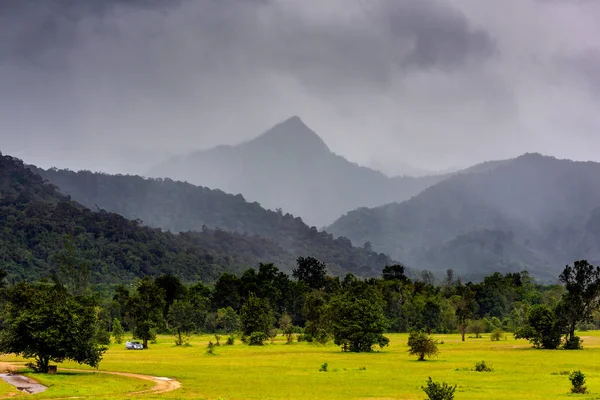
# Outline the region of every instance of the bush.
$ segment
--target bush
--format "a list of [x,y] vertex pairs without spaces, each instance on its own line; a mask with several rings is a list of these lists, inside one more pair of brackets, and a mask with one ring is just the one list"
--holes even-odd
[[276,338],[278,333],[276,329],[273,328],[268,331],[268,336],[270,339],[271,344],[273,344],[275,339]]
[[491,366],[487,365],[485,361],[476,362],[474,370],[478,372],[492,372],[493,370],[493,368]]
[[208,341],[210,342],[208,343],[206,353],[210,355],[214,355],[214,351],[216,346],[212,341]]
[[418,361],[424,361],[426,357],[437,356],[438,352],[437,341],[429,337],[426,333],[422,332],[411,332],[409,336],[408,342],[409,350],[408,350],[411,355],[418,355]]
[[505,334],[503,330],[499,328],[497,328],[491,333],[490,338],[493,341],[499,341]]
[[574,336],[564,342],[563,348],[567,350],[578,350],[583,348],[582,344],[583,342],[580,337],[576,336]]
[[328,370],[328,362],[327,364],[326,362],[322,364],[319,370],[321,372],[327,372]]
[[235,343],[235,336],[232,334],[227,338],[226,345],[234,345]]
[[260,345],[260,346],[264,345],[264,343],[268,338],[268,336],[263,332],[254,332],[249,336],[248,340],[248,344],[252,346]]
[[570,373],[569,378],[570,382],[571,380],[572,386],[571,391],[572,393],[583,394],[587,393],[587,388],[583,385],[585,385],[585,375],[579,370],[577,370]]
[[214,336],[216,340],[215,346],[220,346],[220,343],[221,335],[215,334]]
[[120,319],[114,318],[113,320],[113,324],[112,329],[113,327],[112,333],[115,343],[120,344],[122,344],[125,332],[119,320]]
[[300,342],[313,342],[314,339],[312,335],[307,333],[303,333],[305,334],[299,334],[297,338],[297,341]]
[[431,377],[429,377],[426,387],[422,387],[422,389],[428,396],[428,400],[453,400],[455,391],[457,386],[450,386],[444,382],[442,384],[432,381]]

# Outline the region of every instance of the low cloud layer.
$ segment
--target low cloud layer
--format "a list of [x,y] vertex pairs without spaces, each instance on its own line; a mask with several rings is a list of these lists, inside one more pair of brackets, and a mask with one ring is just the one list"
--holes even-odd
[[76,1],[0,2],[0,150],[39,164],[119,172],[141,172],[169,155],[250,139],[290,115],[298,115],[324,139],[333,151],[361,164],[377,163],[391,173],[400,172],[403,162],[430,169],[443,169],[535,151],[567,158],[600,160],[596,149],[600,147],[600,55],[599,3],[591,1],[508,0],[500,2],[473,0],[334,0],[320,2],[285,0],[142,0]]

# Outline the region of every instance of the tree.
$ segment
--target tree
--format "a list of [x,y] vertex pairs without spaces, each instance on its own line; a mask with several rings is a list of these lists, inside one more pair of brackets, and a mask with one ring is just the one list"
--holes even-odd
[[297,268],[293,270],[292,274],[294,278],[307,284],[310,288],[318,290],[322,289],[326,283],[326,267],[324,263],[312,257],[299,257],[297,260]]
[[449,385],[445,382],[440,383],[432,381],[431,377],[429,377],[427,382],[427,386],[421,387],[424,392],[428,395],[428,400],[453,400],[455,391],[458,385],[452,386]]
[[332,299],[330,308],[331,312],[331,327],[333,334],[335,344],[346,347],[353,352],[368,352],[372,351],[372,347],[377,344],[382,348],[389,344],[389,339],[383,335],[387,326],[381,301],[374,297],[366,296],[357,298],[354,293],[349,292]]
[[231,333],[235,332],[239,330],[241,324],[240,319],[236,312],[230,307],[225,308],[217,309],[217,323],[220,328],[227,333]]
[[438,328],[441,322],[441,308],[439,303],[432,300],[428,300],[425,304],[423,308],[422,314],[422,318],[423,324],[429,335],[433,330]]
[[120,344],[122,343],[124,335],[124,330],[119,319],[115,318],[113,319],[112,330],[112,335],[114,339],[115,343]]
[[405,266],[401,264],[395,264],[393,265],[388,265],[383,268],[382,273],[382,278],[385,280],[393,280],[400,281],[408,284],[409,280],[405,273]]
[[469,322],[468,327],[468,331],[476,335],[475,338],[480,338],[482,333],[485,332],[485,322],[482,320],[473,320]]
[[162,288],[164,292],[165,306],[164,310],[163,315],[168,321],[167,317],[169,309],[174,302],[174,301],[183,299],[187,293],[187,289],[181,282],[179,278],[171,274],[168,274],[157,277],[155,280],[155,284],[159,287]]
[[575,333],[576,325],[580,322],[587,322],[591,321],[592,313],[600,306],[600,267],[595,267],[584,260],[574,262],[573,267],[567,265],[558,279],[564,284],[566,290],[558,306],[557,310],[559,317],[565,325],[567,330],[567,335],[566,342],[569,343],[576,340]]
[[467,330],[468,324],[470,319],[473,318],[477,310],[478,305],[475,299],[475,293],[470,287],[466,286],[461,286],[457,289],[460,291],[460,297],[456,305],[456,309],[455,313],[457,318],[458,326],[461,333],[461,337],[462,341],[465,341],[465,335]]
[[179,346],[183,345],[185,340],[196,327],[195,321],[198,319],[195,316],[196,311],[190,302],[182,300],[175,300],[170,307],[168,314],[168,318],[169,324],[175,335],[175,344]]
[[93,302],[86,298],[77,298],[68,293],[66,289],[59,285],[39,285],[35,286],[25,283],[20,283],[6,291],[6,306],[3,324],[3,329],[0,333],[0,351],[4,353],[14,353],[23,357],[35,359],[35,370],[39,372],[48,372],[49,363],[69,360],[97,368],[107,348],[97,343],[96,334],[97,316]]
[[267,299],[258,298],[254,293],[250,293],[248,299],[241,309],[240,318],[244,335],[248,336],[255,332],[261,332],[267,335],[274,322],[273,312]]
[[528,312],[527,321],[528,325],[515,332],[515,338],[523,338],[529,340],[536,348],[555,349],[560,345],[561,339],[561,328],[555,312],[549,307],[545,305],[533,305]]
[[294,328],[292,323],[292,319],[290,315],[286,313],[287,314],[283,314],[279,320],[279,327],[283,333],[284,334],[286,335],[287,339],[287,343],[291,343],[293,340],[292,336],[294,331]]
[[148,340],[153,339],[156,329],[164,324],[163,312],[165,305],[164,294],[164,290],[156,285],[152,279],[147,276],[139,282],[134,293],[130,298],[128,307],[131,318],[134,324],[134,336],[143,340],[143,344],[144,348],[148,348]]
[[437,341],[430,337],[424,332],[411,332],[409,336],[408,343],[409,348],[408,352],[412,355],[417,355],[419,361],[425,361],[425,357],[432,358],[430,357],[438,355]]

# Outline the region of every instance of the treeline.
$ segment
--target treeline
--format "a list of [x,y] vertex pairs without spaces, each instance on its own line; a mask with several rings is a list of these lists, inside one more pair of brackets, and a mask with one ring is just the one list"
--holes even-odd
[[[386,266],[380,278],[360,279],[349,273],[344,278],[327,276],[325,265],[315,258],[299,258],[291,278],[272,264],[262,264],[256,269],[249,269],[239,276],[224,273],[211,288],[201,283],[186,286],[174,275],[165,275],[155,279],[146,278],[132,287],[118,286],[114,296],[105,305],[104,326],[108,331],[115,319],[140,339],[151,340],[157,332],[173,332],[180,340],[193,332],[242,333],[245,337],[257,332],[268,336],[283,332],[291,340],[298,334],[298,340],[326,342],[331,339],[351,350],[364,351],[376,343],[385,344],[384,332],[424,331],[430,333],[448,333],[461,332],[464,340],[468,333],[478,336],[485,332],[511,332],[543,347],[539,338],[547,328],[560,337],[567,334],[567,340],[573,340],[575,329],[594,329],[600,327],[600,315],[597,311],[597,300],[600,288],[600,272],[586,262],[577,262],[562,273],[560,285],[538,285],[526,272],[488,275],[481,283],[463,283],[449,270],[445,281],[436,286],[428,274],[417,280],[409,280],[402,265]],[[537,319],[541,309],[552,328],[540,326]],[[141,303],[154,305],[141,312],[139,308]],[[575,298],[573,293],[584,293]]]

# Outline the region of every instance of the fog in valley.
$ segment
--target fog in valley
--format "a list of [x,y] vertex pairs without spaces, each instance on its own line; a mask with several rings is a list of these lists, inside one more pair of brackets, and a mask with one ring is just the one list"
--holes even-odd
[[0,3],[0,135],[2,151],[38,165],[142,174],[173,155],[249,140],[292,115],[297,115],[338,155],[389,174],[423,175],[462,168],[485,160],[510,158],[529,151],[578,160],[598,159],[599,129],[600,47],[598,43],[600,3],[594,1],[510,0],[494,3],[471,0],[330,0],[322,2],[282,0],[74,1],[5,1]]

